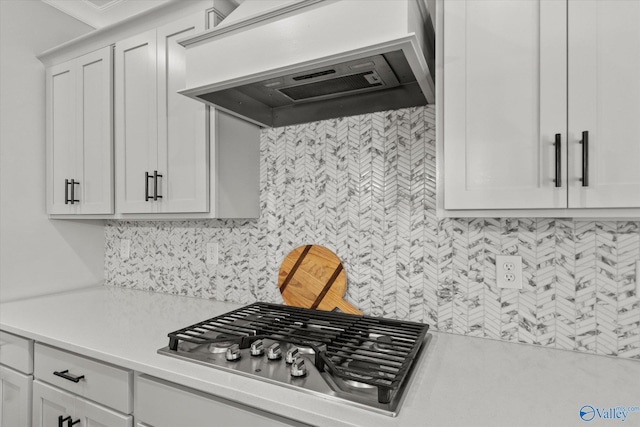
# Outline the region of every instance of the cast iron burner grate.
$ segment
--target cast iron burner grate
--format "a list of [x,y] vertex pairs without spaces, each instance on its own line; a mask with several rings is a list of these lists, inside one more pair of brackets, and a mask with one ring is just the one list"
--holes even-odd
[[413,322],[307,309],[267,303],[255,303],[168,334],[170,350],[176,351],[182,346],[222,343],[236,343],[241,349],[249,348],[255,340],[268,338],[311,348],[315,351],[314,362],[317,369],[349,383],[356,383],[360,386],[377,388],[379,403],[388,403],[391,399],[393,391],[398,389],[407,378],[412,364],[425,339],[429,325]]

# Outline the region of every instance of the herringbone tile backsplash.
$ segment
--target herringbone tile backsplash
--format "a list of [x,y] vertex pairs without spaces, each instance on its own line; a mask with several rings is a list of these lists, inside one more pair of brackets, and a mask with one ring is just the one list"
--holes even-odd
[[[343,260],[348,278],[347,300],[369,315],[428,322],[435,330],[600,354],[640,359],[640,301],[635,292],[635,261],[640,259],[640,221],[583,221],[519,218],[437,219],[435,213],[435,106],[364,115],[263,131],[261,142],[261,217],[256,220],[225,220],[162,222],[133,222],[109,221],[106,226],[106,284],[244,303],[256,301],[282,302],[276,286],[279,264],[288,252],[299,245],[314,243],[329,247]],[[497,289],[495,282],[495,254],[517,254],[523,257],[524,289]],[[219,242],[220,262],[215,266],[205,265],[206,242]],[[131,256],[127,261],[118,258],[119,241],[125,238],[131,240]]]

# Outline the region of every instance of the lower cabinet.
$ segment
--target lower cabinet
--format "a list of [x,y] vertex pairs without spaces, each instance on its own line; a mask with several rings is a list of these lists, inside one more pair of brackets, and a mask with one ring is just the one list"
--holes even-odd
[[307,424],[156,378],[104,362],[9,334],[0,331],[0,427],[183,427],[236,426],[243,427],[253,425],[262,427],[309,426]]
[[32,340],[8,333],[0,330],[0,427],[31,427],[31,418],[33,371],[33,353],[34,345]]
[[32,385],[34,378],[30,375],[26,375],[5,366],[0,366],[0,427],[31,427],[31,421]]
[[34,427],[95,427],[99,426],[114,427],[133,427],[133,372],[110,364],[42,344],[36,343],[34,347],[33,420]]
[[131,415],[125,415],[90,401],[37,380],[33,384],[33,427],[69,427],[74,426],[83,427],[98,426],[121,427],[132,427],[133,420]]
[[136,388],[135,407],[137,427],[173,427],[180,426],[203,427],[218,425],[228,427],[258,426],[262,427],[307,426],[303,423],[249,407],[195,390],[162,380],[143,375],[136,377]]

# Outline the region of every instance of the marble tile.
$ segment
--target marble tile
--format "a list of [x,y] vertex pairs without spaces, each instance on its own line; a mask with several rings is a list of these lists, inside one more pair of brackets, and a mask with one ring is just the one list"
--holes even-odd
[[[640,259],[640,223],[636,221],[583,221],[519,218],[440,219],[435,216],[435,106],[429,106],[343,118],[261,131],[261,215],[259,219],[144,222],[108,221],[105,230],[105,278],[110,285],[244,303],[256,301],[282,302],[277,286],[279,264],[289,251],[302,244],[315,243],[329,247],[343,260],[348,278],[347,299],[368,314],[429,323],[435,330],[634,359],[640,359],[640,301],[635,293],[635,261]],[[495,255],[516,254],[523,256],[523,290],[496,288]],[[220,243],[219,265],[205,265],[205,243],[214,241]],[[131,259],[119,258],[120,240],[131,239]]]

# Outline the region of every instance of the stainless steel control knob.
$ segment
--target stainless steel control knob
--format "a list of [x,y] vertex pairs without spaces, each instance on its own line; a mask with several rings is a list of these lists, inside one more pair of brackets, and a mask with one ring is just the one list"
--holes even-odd
[[286,353],[285,358],[285,362],[288,364],[292,364],[295,360],[299,353],[299,351],[297,347],[291,347]]
[[250,352],[252,356],[262,356],[264,353],[264,348],[263,341],[261,340],[257,340],[252,343],[250,348]]
[[282,355],[282,353],[281,348],[279,343],[275,343],[270,346],[269,347],[267,351],[267,356],[269,360],[276,360],[281,359]]
[[241,358],[240,349],[238,344],[232,344],[226,351],[226,359],[229,361],[235,361],[240,359]]
[[290,369],[290,373],[292,377],[298,378],[306,376],[308,373],[308,371],[305,365],[304,359],[301,357],[297,357],[293,362],[291,365]]

